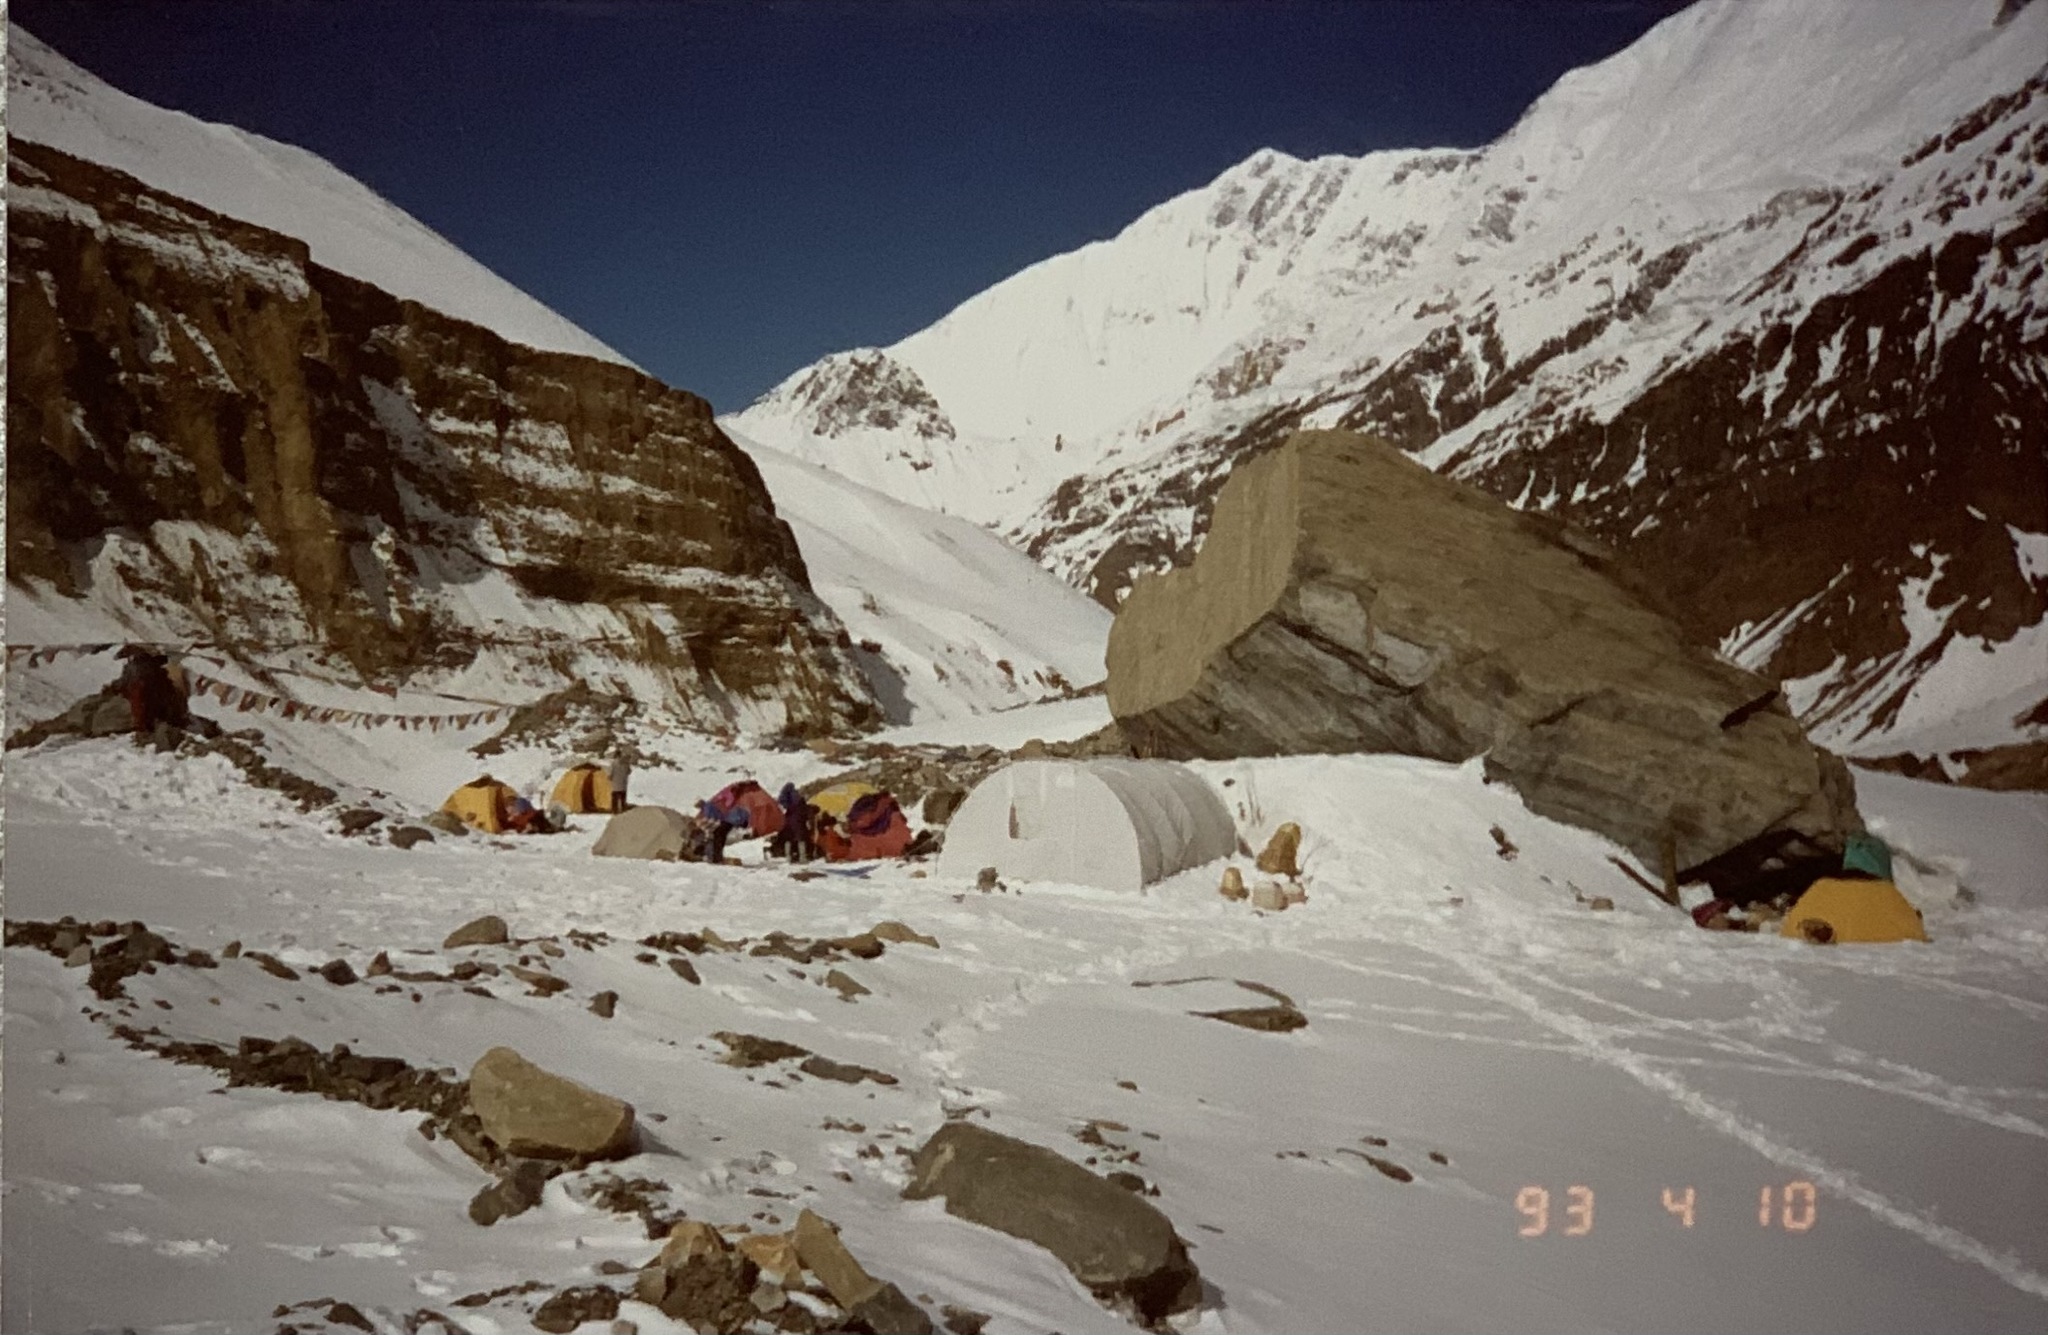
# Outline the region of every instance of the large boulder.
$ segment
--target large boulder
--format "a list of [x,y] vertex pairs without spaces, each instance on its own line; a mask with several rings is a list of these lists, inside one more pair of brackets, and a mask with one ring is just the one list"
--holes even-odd
[[960,1121],[942,1126],[914,1155],[911,1181],[902,1194],[909,1199],[944,1198],[947,1213],[1045,1247],[1098,1297],[1108,1301],[1128,1299],[1148,1323],[1194,1307],[1202,1295],[1199,1273],[1169,1219],[1151,1204],[1049,1149]]
[[536,1066],[506,1046],[491,1049],[473,1066],[469,1079],[469,1096],[486,1136],[508,1154],[544,1159],[596,1160],[622,1157],[632,1152],[635,1140],[635,1116],[633,1106]]
[[1107,699],[1138,754],[1180,758],[1385,751],[1459,762],[1484,754],[1489,777],[1509,782],[1533,811],[1606,834],[1653,868],[1742,893],[1791,864],[1828,862],[1861,824],[1845,764],[1810,743],[1774,685],[1721,659],[1598,545],[1547,517],[1517,512],[1473,488],[1433,473],[1385,443],[1352,433],[1312,430],[1239,467],[1219,495],[1209,533],[1191,566],[1138,581],[1117,616],[1107,648]]

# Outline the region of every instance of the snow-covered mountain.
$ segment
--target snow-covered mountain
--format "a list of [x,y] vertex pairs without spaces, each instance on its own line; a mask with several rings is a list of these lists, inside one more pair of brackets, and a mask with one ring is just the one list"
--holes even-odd
[[1568,75],[1488,148],[1299,160],[1269,150],[1144,215],[1115,238],[1031,266],[893,347],[863,353],[950,435],[853,415],[818,388],[834,359],[800,372],[733,420],[754,439],[1011,533],[1058,573],[1112,604],[1136,573],[1185,557],[1205,527],[1207,503],[1234,462],[1305,424],[1370,429],[1514,503],[1570,518],[1631,556],[1732,655],[1783,680],[1823,741],[1854,752],[1992,745],[2048,734],[2048,311],[2048,68],[2048,6],[1987,0],[1703,0],[1609,60]]
[[628,359],[496,274],[329,162],[303,149],[228,125],[211,123],[140,100],[103,82],[16,25],[8,27],[7,133],[124,173],[150,186],[220,213],[307,242],[314,262],[452,317],[485,326],[514,342],[545,351],[566,352],[629,365]]

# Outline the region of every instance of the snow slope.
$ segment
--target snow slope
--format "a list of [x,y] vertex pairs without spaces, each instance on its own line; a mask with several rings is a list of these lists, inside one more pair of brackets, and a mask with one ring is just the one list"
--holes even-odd
[[510,340],[545,351],[567,352],[631,366],[625,357],[495,274],[352,177],[310,152],[266,137],[158,107],[113,88],[12,23],[8,31],[7,133],[115,169],[212,210],[303,240],[317,263],[453,317],[484,326]]
[[918,508],[730,432],[760,467],[780,516],[792,524],[812,585],[865,650],[861,662],[893,722],[904,723],[1011,706],[1102,681],[1110,613],[992,534],[967,521]]
[[[1152,1183],[1211,1287],[1186,1330],[2036,1330],[2048,1305],[2048,900],[2036,872],[2048,850],[2048,803],[1873,777],[1862,797],[1883,831],[1929,870],[1910,879],[1935,940],[1926,946],[1813,948],[1775,938],[1698,933],[1611,868],[1602,841],[1532,816],[1475,770],[1390,758],[1303,758],[1200,766],[1255,841],[1285,818],[1302,822],[1309,903],[1272,917],[1218,899],[1210,866],[1133,897],[1043,884],[983,895],[897,867],[799,884],[772,866],[721,868],[591,860],[594,826],[546,840],[444,839],[411,852],[337,835],[205,760],[175,760],[111,739],[8,756],[9,919],[140,918],[184,948],[268,950],[299,970],[388,951],[398,968],[443,970],[464,956],[509,964],[512,951],[442,951],[445,932],[479,912],[503,913],[519,937],[605,932],[595,949],[527,957],[571,984],[560,996],[527,995],[504,978],[398,989],[271,978],[246,958],[134,977],[108,1017],[214,1042],[288,1035],[461,1071],[497,1042],[636,1104],[651,1140],[616,1172],[665,1183],[667,1204],[700,1219],[775,1229],[806,1205],[837,1221],[863,1263],[907,1292],[992,1313],[988,1335],[1129,1330],[1039,1250],[899,1198],[906,1151],[954,1114],[1082,1156],[1107,1155]],[[6,952],[6,1328],[231,1331],[265,1326],[272,1307],[327,1296],[353,1303],[383,1333],[430,1307],[476,1331],[521,1330],[546,1292],[654,1254],[639,1224],[579,1198],[601,1169],[556,1180],[538,1210],[482,1230],[463,1211],[485,1175],[409,1116],[246,1087],[130,1050],[111,1038],[79,971],[31,949]],[[697,956],[700,988],[635,960],[634,937],[670,930],[838,935],[891,917],[938,937],[845,967],[873,992],[843,1003],[811,972],[741,954]],[[894,1087],[851,1086],[719,1065],[719,1029],[771,1035],[897,1075]],[[733,752],[696,744],[635,781],[654,800],[681,801],[728,777],[801,778],[817,757]],[[472,763],[445,738],[404,734],[375,759],[407,806]],[[1310,1019],[1293,1034],[1251,1033],[1192,1013],[1265,1001],[1231,979],[1280,988]],[[326,734],[302,729],[291,743],[301,763],[349,767]],[[524,751],[492,759],[524,786],[544,778],[552,757]],[[630,1301],[619,1312],[649,1335],[683,1328]],[[546,1287],[456,1307],[456,1299],[538,1280]],[[599,989],[620,994],[613,1020],[584,1009]],[[1575,906],[1569,888],[1614,899],[1611,913]],[[1092,1118],[1110,1149],[1076,1139]],[[1979,899],[1951,903],[1958,877]]]

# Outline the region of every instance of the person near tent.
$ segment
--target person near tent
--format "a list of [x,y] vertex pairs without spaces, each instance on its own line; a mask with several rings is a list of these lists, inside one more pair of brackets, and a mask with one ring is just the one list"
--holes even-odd
[[139,646],[129,646],[121,652],[127,661],[117,684],[129,703],[134,730],[139,733],[149,733],[160,721],[182,727],[188,722],[187,700],[170,674],[168,657],[153,650]]
[[716,806],[714,799],[698,803],[698,828],[703,840],[704,862],[723,863],[726,844],[735,827],[745,827],[749,822],[746,808],[737,805],[727,808]]
[[778,803],[783,814],[782,826],[771,841],[768,850],[771,856],[785,856],[794,862],[807,862],[817,858],[818,851],[813,832],[814,821],[821,814],[809,804],[793,783],[786,783],[778,795]]
[[627,809],[627,789],[630,776],[630,764],[623,752],[615,752],[610,760],[607,769],[607,778],[610,789],[610,811],[615,814]]
[[506,828],[513,832],[522,834],[547,832],[548,828],[545,817],[535,804],[522,796],[515,796],[507,805]]

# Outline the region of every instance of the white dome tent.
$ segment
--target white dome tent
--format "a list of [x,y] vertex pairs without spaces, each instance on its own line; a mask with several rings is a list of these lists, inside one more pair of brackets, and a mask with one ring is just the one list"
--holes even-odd
[[941,876],[973,878],[986,866],[1011,879],[1048,881],[1134,891],[1172,874],[1232,854],[1238,843],[1230,813],[1215,792],[1191,770],[1174,762],[1103,759],[1090,761],[1022,761],[991,774],[964,800],[948,827],[939,866]]

